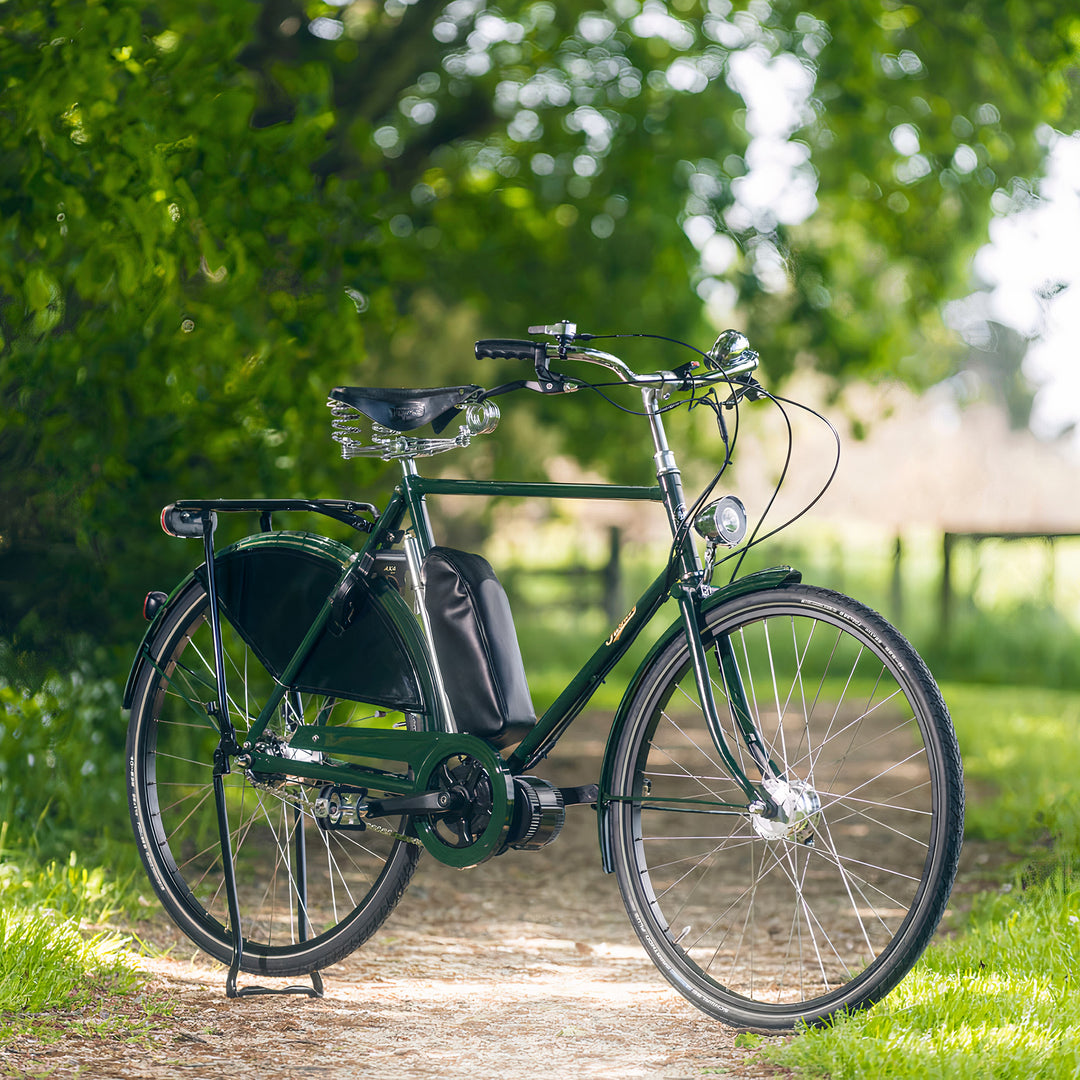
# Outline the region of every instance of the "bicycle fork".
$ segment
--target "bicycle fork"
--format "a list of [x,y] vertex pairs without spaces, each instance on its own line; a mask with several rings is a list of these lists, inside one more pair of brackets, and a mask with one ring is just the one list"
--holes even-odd
[[[720,717],[713,678],[709,672],[708,651],[704,643],[699,600],[684,589],[679,599],[699,700],[713,744],[733,778],[747,797],[752,813],[761,813],[768,817],[774,816],[778,808],[767,788],[756,786],[747,776],[742,766],[732,751]],[[721,679],[721,686],[736,732],[740,735],[763,782],[782,779],[782,773],[770,756],[754,721],[731,641],[727,634],[721,634],[711,647],[716,653]]]
[[[762,739],[753,715],[731,638],[722,633],[706,648],[703,627],[698,619],[700,609],[695,597],[685,596],[680,599],[701,707],[713,743],[729,772],[748,799],[747,808],[754,832],[759,838],[770,841],[794,840],[807,846],[814,846],[814,830],[821,806],[820,796],[812,784],[788,773],[787,768],[776,763]],[[721,722],[715,691],[716,687],[708,669],[708,653],[715,650],[721,681],[719,688],[727,703],[735,733],[741,739],[761,777],[760,787],[751,782],[733,753]]]
[[[760,787],[753,784],[732,752],[721,723],[708,666],[707,653],[703,640],[704,626],[701,610],[701,602],[707,579],[693,545],[686,539],[677,557],[684,575],[671,591],[677,596],[685,628],[700,702],[714,746],[734,779],[746,796],[750,813],[771,819],[783,813],[769,788],[784,779],[765,747],[753,719],[731,641],[727,635],[719,635],[715,645],[724,691],[734,724],[763,780]],[[649,388],[642,391],[643,404],[648,417],[655,450],[656,476],[661,489],[673,537],[682,529],[687,513],[680,472],[667,440],[662,421],[658,390]]]

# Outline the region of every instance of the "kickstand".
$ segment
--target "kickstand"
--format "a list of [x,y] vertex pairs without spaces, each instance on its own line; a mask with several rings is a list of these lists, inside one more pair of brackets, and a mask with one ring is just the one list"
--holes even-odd
[[[220,845],[232,936],[232,957],[226,981],[226,997],[283,994],[301,994],[320,999],[324,993],[322,979],[317,969],[310,972],[311,986],[289,986],[279,989],[256,986],[237,988],[236,981],[243,957],[243,938],[228,820],[223,776],[231,772],[230,756],[238,753],[235,731],[229,717],[225,678],[225,668],[215,576],[215,558],[213,545],[214,519],[213,512],[203,512],[202,520],[207,589],[218,695],[216,701],[207,704],[207,713],[221,736],[214,754],[213,785],[217,813]],[[306,884],[306,849],[301,807],[294,805],[294,822],[296,861],[295,865],[298,937],[300,942],[307,941],[310,928],[307,907]]]
[[[215,764],[213,780],[218,819],[220,845],[232,936],[233,953],[226,980],[226,996],[231,999],[245,996],[298,994],[320,999],[325,995],[320,973],[316,969],[310,972],[311,986],[291,985],[281,988],[274,988],[255,985],[237,988],[237,978],[243,957],[243,937],[226,808],[223,776],[228,770],[228,757],[220,747],[215,753]],[[303,941],[307,939],[309,926],[307,915],[306,882],[306,853],[301,809],[298,805],[294,810],[299,939]]]
[[324,995],[323,982],[319,971],[312,971],[310,975],[312,986],[292,985],[281,988],[274,988],[256,985],[237,987],[236,980],[239,968],[240,956],[235,953],[226,980],[226,997],[231,998],[265,995],[303,995],[320,1000]]

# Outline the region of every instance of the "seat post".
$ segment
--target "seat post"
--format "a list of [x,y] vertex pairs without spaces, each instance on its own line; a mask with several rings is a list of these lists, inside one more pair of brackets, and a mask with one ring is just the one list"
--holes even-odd
[[413,458],[402,458],[401,462],[406,500],[409,507],[413,530],[404,534],[403,545],[416,599],[416,609],[428,642],[433,676],[439,700],[439,710],[442,718],[441,729],[450,732],[457,732],[459,728],[456,723],[446,690],[439,659],[436,652],[430,619],[426,602],[426,590],[421,575],[423,558],[434,544],[434,540],[424,495],[416,491],[410,484],[410,480],[420,476]]

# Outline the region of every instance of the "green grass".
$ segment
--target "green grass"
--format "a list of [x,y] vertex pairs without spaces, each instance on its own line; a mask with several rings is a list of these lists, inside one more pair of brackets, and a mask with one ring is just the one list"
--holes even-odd
[[1017,896],[986,894],[961,937],[931,948],[915,971],[882,1003],[869,1012],[839,1019],[832,1027],[805,1033],[787,1046],[765,1052],[776,1063],[836,1079],[866,1077],[957,1080],[1071,1078],[1080,1075],[1080,996],[1074,991],[1080,917],[1080,879],[1073,868],[1057,868],[1050,877]]
[[761,1052],[770,1061],[809,1076],[961,1080],[1053,1080],[1080,1077],[1080,995],[1075,990],[1080,953],[1080,765],[1080,692],[949,685],[943,688],[955,720],[969,784],[968,835],[998,842],[1020,859],[998,887],[978,895],[961,933],[930,948],[911,974],[883,1002],[870,1011],[838,1018],[831,1026],[805,1032],[789,1043],[765,1045]]
[[1024,845],[1049,832],[1069,848],[1080,843],[1076,828],[1076,801],[1080,794],[1080,693],[1033,687],[995,687],[948,683],[942,688],[953,717],[962,753],[969,801],[965,827],[968,836]]
[[130,1033],[140,1025],[120,1017],[88,1020],[84,1014],[98,1012],[93,1007],[104,997],[132,995],[142,983],[135,955],[128,949],[128,939],[108,925],[124,902],[124,886],[113,881],[105,869],[81,866],[73,854],[66,863],[50,862],[41,866],[32,856],[2,849],[8,826],[0,826],[0,1039],[27,1032],[47,1040],[54,1031],[74,1025],[92,1034]]

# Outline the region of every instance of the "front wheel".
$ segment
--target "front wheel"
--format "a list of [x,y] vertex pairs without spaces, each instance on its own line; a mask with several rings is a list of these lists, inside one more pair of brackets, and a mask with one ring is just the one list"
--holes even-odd
[[[733,599],[708,612],[704,632],[713,689],[729,746],[751,781],[762,780],[731,717],[741,694],[779,776],[765,783],[782,812],[770,818],[759,813],[728,774],[704,718],[685,640],[677,637],[654,661],[636,690],[616,746],[609,795],[615,869],[628,912],[641,941],[665,977],[702,1011],[738,1027],[777,1031],[875,1003],[898,983],[925,948],[947,904],[962,843],[963,789],[959,751],[946,706],[929,671],[907,641],[879,615],[844,596],[809,586],[792,586]],[[727,653],[726,678],[717,656]]]

